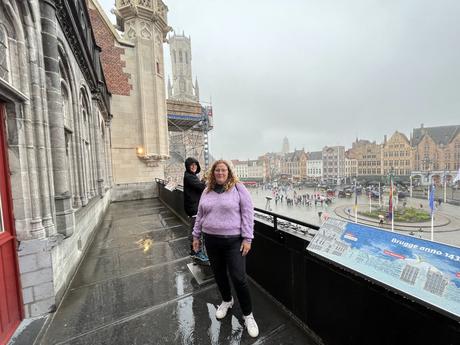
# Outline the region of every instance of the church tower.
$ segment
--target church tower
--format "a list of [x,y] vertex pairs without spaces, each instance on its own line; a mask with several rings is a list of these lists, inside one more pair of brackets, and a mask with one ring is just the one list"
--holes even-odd
[[181,36],[175,34],[169,38],[170,51],[172,66],[172,85],[168,85],[168,90],[169,98],[174,100],[194,102],[199,102],[199,88],[197,78],[194,85],[192,77],[192,68],[191,63],[192,59],[191,48],[191,41],[190,37],[186,37],[183,32]]
[[283,140],[282,149],[282,153],[284,154],[288,153],[290,148],[289,147],[289,141],[287,137],[286,136]]
[[[124,58],[126,62],[125,72],[129,73],[132,90],[129,97],[124,98],[118,108],[122,110],[126,110],[127,114],[120,114],[127,121],[121,128],[122,137],[126,137],[126,131],[132,127],[135,133],[130,138],[136,137],[136,142],[130,144],[137,148],[137,157],[148,167],[148,171],[139,171],[139,175],[151,178],[152,167],[159,167],[159,163],[169,157],[167,116],[166,105],[163,44],[166,40],[166,35],[171,29],[167,23],[167,6],[160,0],[116,0],[116,14],[118,27],[123,33],[123,39],[132,45],[132,49],[126,49]],[[128,164],[125,158],[124,163]]]

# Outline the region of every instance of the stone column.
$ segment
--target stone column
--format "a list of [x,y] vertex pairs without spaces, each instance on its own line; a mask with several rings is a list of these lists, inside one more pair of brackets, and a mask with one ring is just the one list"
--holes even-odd
[[92,199],[96,194],[96,182],[95,173],[96,167],[95,146],[96,144],[94,136],[94,115],[96,110],[94,108],[92,103],[93,106],[89,109],[88,118],[89,152],[88,151],[89,174],[89,184],[90,198]]
[[72,235],[74,228],[72,202],[67,179],[64,122],[62,111],[62,102],[60,88],[60,74],[58,58],[57,23],[55,3],[51,1],[46,0],[40,2],[40,6],[42,33],[42,37],[45,71],[47,82],[47,96],[50,134],[51,150],[53,165],[53,176],[55,196],[56,221],[57,231],[67,237]]
[[111,138],[111,118],[109,118],[109,119],[105,121],[106,131],[105,135],[106,147],[107,176],[108,182],[108,186],[111,187],[113,186],[113,174],[112,159]]
[[[30,234],[32,238],[44,238],[46,234],[43,226],[41,214],[41,201],[39,193],[39,183],[37,175],[36,150],[34,139],[34,134],[33,119],[31,107],[31,101],[27,101],[21,106],[16,107],[14,112],[17,117],[17,122],[15,121],[18,126],[15,131],[18,131],[20,124],[23,127],[25,152],[27,164],[27,171],[21,171],[21,173],[27,172],[28,176],[29,189],[28,193],[31,219],[30,222]],[[22,26],[16,28],[18,56],[16,62],[20,68],[19,82],[22,88],[28,95],[30,84],[29,75],[30,71],[28,70],[29,66],[26,41],[26,35],[23,30]],[[6,11],[12,18],[16,17],[15,3],[5,6]],[[13,140],[9,137],[9,147],[12,148],[17,144],[19,152],[19,140]],[[25,200],[24,201],[24,206],[27,207]]]
[[33,121],[35,132],[35,144],[38,149],[37,153],[38,175],[41,200],[41,211],[43,223],[47,235],[53,235],[56,229],[53,221],[52,214],[49,178],[50,170],[49,161],[47,155],[49,147],[49,139],[47,135],[49,131],[47,112],[47,105],[45,93],[42,87],[46,82],[43,76],[40,72],[41,58],[39,46],[41,43],[41,39],[39,30],[35,29],[29,15],[24,18],[26,25],[27,34],[30,38],[29,43],[31,47],[30,61],[31,91],[32,106],[34,118]]
[[83,149],[83,145],[81,133],[82,127],[82,117],[81,113],[82,109],[82,105],[80,101],[80,94],[79,90],[75,90],[73,109],[74,129],[75,153],[76,158],[76,162],[75,169],[77,170],[78,182],[78,196],[75,197],[81,200],[77,203],[81,206],[86,206],[88,202],[86,191],[85,178],[84,169],[85,165]]
[[93,95],[92,103],[93,103],[93,125],[92,127],[94,139],[96,163],[96,178],[97,186],[96,184],[98,194],[102,197],[105,193],[104,186],[104,178],[102,172],[102,168],[103,162],[101,152],[103,151],[101,145],[105,145],[101,141],[99,126],[99,113],[98,109],[99,109],[98,99],[99,95],[95,94],[97,95]]

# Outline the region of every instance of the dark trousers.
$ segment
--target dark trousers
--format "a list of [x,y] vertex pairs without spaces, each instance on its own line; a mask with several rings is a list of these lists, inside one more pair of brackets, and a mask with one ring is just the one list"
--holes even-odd
[[190,227],[191,230],[189,235],[190,245],[190,255],[194,255],[195,253],[193,249],[193,238],[192,234],[194,227],[196,219],[196,217],[189,217],[189,221]]
[[204,234],[205,243],[212,270],[218,287],[223,300],[227,302],[231,300],[231,289],[228,275],[230,275],[242,312],[246,316],[252,313],[252,304],[246,274],[246,259],[240,251],[242,237],[225,238]]

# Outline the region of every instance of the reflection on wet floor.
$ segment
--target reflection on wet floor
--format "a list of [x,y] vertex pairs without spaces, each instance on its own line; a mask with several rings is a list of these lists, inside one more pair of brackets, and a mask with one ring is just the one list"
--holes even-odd
[[189,245],[189,229],[156,199],[112,204],[106,218],[111,221],[99,229],[89,250],[40,344],[105,344],[109,345],[128,344],[250,344],[254,343],[275,344],[314,344],[306,333],[293,322],[288,315],[255,285],[251,284],[255,314],[261,333],[257,339],[250,338],[244,330],[241,312],[236,305],[224,320],[218,321],[215,317],[216,306],[221,302],[213,279],[198,282],[189,268],[199,270],[188,257]]

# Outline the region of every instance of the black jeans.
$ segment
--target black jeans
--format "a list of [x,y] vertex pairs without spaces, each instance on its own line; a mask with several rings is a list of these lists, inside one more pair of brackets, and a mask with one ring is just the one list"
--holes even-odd
[[240,251],[242,239],[241,237],[226,238],[204,234],[205,243],[212,270],[221,295],[223,300],[227,302],[232,298],[230,285],[228,275],[229,274],[236,292],[243,315],[247,316],[252,313],[252,304],[246,274],[246,259]]
[[194,255],[195,253],[193,249],[193,238],[192,234],[194,227],[196,219],[196,217],[189,217],[189,221],[190,227],[191,230],[189,235],[190,245],[190,255]]

